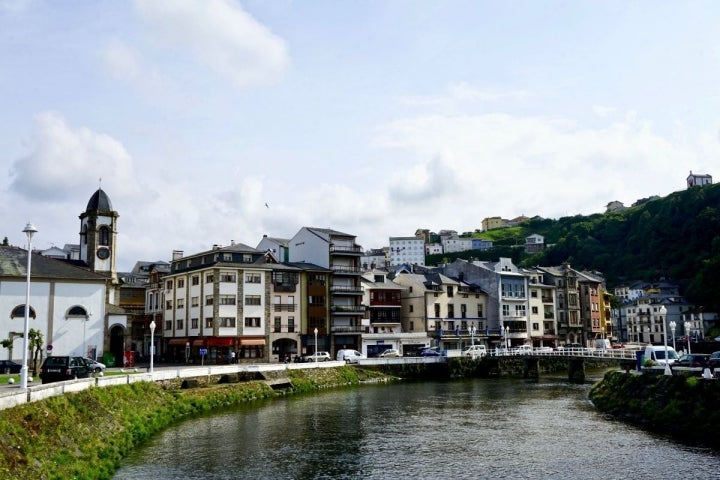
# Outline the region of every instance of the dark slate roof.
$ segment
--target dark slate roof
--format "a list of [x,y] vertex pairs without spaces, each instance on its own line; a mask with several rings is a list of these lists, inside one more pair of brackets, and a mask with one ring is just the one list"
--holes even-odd
[[112,212],[113,210],[111,202],[107,194],[103,190],[99,188],[92,196],[89,201],[87,205],[86,212],[93,212],[97,211],[104,212]]
[[[46,257],[36,253],[32,253],[31,278],[79,280],[92,281],[106,281],[105,277],[101,275],[79,267],[62,260]],[[25,279],[27,275],[27,250],[16,247],[0,245],[0,278],[18,278]]]

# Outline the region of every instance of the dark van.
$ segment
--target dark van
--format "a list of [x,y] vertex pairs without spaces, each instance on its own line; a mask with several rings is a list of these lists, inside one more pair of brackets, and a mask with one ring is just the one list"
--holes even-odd
[[88,378],[93,371],[93,369],[86,361],[83,357],[75,356],[50,356],[45,358],[40,371],[39,375],[43,384],[48,383],[75,379],[80,378]]

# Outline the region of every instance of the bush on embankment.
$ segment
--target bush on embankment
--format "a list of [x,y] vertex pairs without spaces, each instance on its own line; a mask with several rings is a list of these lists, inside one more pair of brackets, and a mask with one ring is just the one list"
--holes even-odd
[[615,371],[607,373],[590,391],[589,398],[599,410],[652,431],[668,435],[678,439],[706,445],[716,449],[720,449],[720,440],[717,434],[720,430],[720,382],[716,380],[706,380],[698,377],[637,374]]
[[[168,390],[155,383],[141,382],[126,385],[91,389],[18,406],[0,412],[0,479],[106,479],[111,477],[126,454],[166,427],[186,417],[263,398],[271,398],[279,394],[261,380],[241,383],[217,385],[205,388],[182,390]],[[379,374],[349,367],[301,370],[287,370],[294,387],[290,393],[315,391],[322,388],[355,384]]]

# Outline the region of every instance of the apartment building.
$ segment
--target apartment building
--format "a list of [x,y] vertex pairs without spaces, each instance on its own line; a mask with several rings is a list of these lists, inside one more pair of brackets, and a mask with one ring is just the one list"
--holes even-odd
[[579,296],[581,309],[580,313],[585,332],[585,345],[592,345],[593,340],[605,338],[606,330],[603,304],[604,288],[604,278],[596,274],[582,271],[578,271],[577,274]]
[[543,283],[555,286],[558,335],[561,344],[570,343],[583,343],[584,333],[579,296],[577,272],[567,263],[563,263],[560,267],[537,267],[543,274]]
[[487,295],[485,316],[486,315],[485,329],[488,343],[490,347],[515,346],[531,342],[530,333],[531,327],[528,312],[529,307],[528,286],[528,277],[508,258],[501,257],[498,262],[468,261],[459,259],[454,262],[443,267],[442,272],[450,277],[479,286]]
[[529,300],[529,313],[530,337],[534,347],[538,347],[549,346],[553,347],[558,346],[558,340],[556,320],[555,315],[556,311],[555,304],[555,287],[552,285],[547,285],[543,283],[544,273],[536,269],[526,269],[522,271],[528,278]]
[[330,229],[310,227],[303,227],[288,241],[290,263],[310,263],[328,269],[331,273],[329,291],[329,300],[330,306],[328,335],[321,335],[318,341],[322,345],[320,349],[330,351],[333,356],[339,348],[347,348],[359,350],[361,346],[361,335],[364,331],[362,320],[366,309],[362,304],[361,268],[360,259],[363,253],[361,246],[357,244],[355,236]]
[[393,277],[394,282],[405,287],[402,304],[403,310],[403,322],[407,322],[408,331],[420,332],[422,328],[430,342],[444,349],[459,349],[470,344],[474,339],[476,343],[485,343],[487,336],[486,305],[487,295],[479,286],[466,282],[457,280],[436,272],[412,273],[403,271]]
[[389,237],[390,266],[409,265],[414,265],[425,266],[425,241],[423,237]]
[[[283,361],[314,349],[315,328],[321,339],[327,338],[327,295],[329,270],[308,263],[300,264],[281,263],[271,254],[239,243],[224,247],[214,246],[211,250],[187,256],[175,251],[169,272],[162,277],[164,288],[163,322],[160,326],[167,360],[191,362],[224,363],[233,358],[240,362],[265,361]],[[154,302],[158,293],[148,291],[149,298]]]

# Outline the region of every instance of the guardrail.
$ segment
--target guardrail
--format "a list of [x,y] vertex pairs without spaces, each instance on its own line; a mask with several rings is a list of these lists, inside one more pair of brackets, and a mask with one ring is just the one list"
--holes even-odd
[[29,386],[25,391],[14,385],[5,385],[0,388],[0,410],[45,399],[51,397],[84,390],[95,387],[101,388],[116,385],[120,385],[143,382],[170,380],[178,378],[187,378],[248,372],[262,372],[322,368],[334,368],[346,364],[341,361],[325,361],[319,362],[268,364],[252,364],[197,366],[190,367],[186,366],[175,368],[161,367],[152,373],[138,369],[123,375],[115,375],[101,376],[43,384]]
[[498,357],[509,356],[537,356],[560,357],[576,357],[606,359],[617,359],[636,360],[636,350],[616,349],[599,349],[577,348],[569,348],[571,349],[547,350],[535,349],[531,350],[519,349],[493,349],[489,351],[489,355]]

